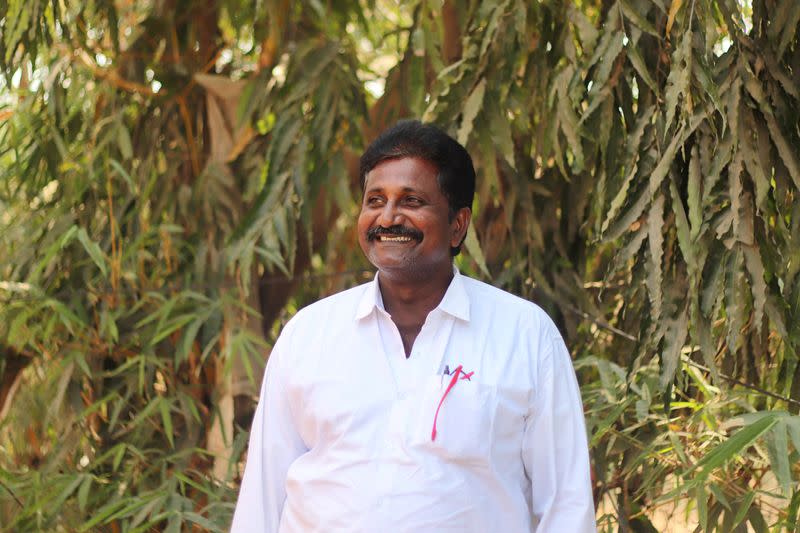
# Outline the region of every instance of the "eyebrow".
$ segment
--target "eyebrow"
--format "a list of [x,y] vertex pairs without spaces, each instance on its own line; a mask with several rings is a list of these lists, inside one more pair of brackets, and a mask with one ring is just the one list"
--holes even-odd
[[[415,188],[409,187],[403,187],[401,192],[406,193],[412,193],[422,195],[425,193]],[[365,189],[365,193],[380,192],[384,190],[384,187],[371,187]]]

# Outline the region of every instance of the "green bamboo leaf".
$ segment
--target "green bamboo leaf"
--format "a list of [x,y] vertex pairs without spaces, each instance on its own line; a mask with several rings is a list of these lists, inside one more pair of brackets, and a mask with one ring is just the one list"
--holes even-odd
[[133,429],[137,427],[147,420],[159,406],[162,401],[162,397],[156,397],[148,403],[144,409],[143,408],[129,424],[130,429]]
[[583,50],[593,50],[598,37],[598,31],[592,23],[582,11],[576,8],[575,3],[569,2],[567,5],[567,15],[568,19],[576,30]]
[[736,150],[732,160],[728,168],[728,195],[730,202],[730,206],[729,211],[732,217],[732,221],[733,235],[739,240],[748,244],[752,244],[752,240],[742,232],[742,207],[743,187],[741,177],[743,167],[741,151]]
[[487,278],[491,277],[485,261],[485,258],[477,238],[473,222],[471,220],[464,243],[467,251],[476,262],[480,269]]
[[794,529],[796,531],[800,523],[800,491],[795,491],[786,510],[786,514],[787,518],[786,523],[790,531]]
[[173,424],[170,410],[171,408],[171,402],[163,397],[158,403],[158,405],[161,415],[162,421],[164,425],[164,431],[170,444],[171,448],[175,449]]
[[790,75],[792,73],[780,65],[773,54],[768,50],[764,50],[761,56],[764,60],[769,74],[780,83],[783,89],[791,96],[796,99],[800,98],[800,87],[796,78]]
[[685,344],[688,332],[688,314],[684,308],[676,318],[672,318],[667,321],[667,328],[664,338],[664,346],[661,359],[661,373],[659,383],[663,391],[673,380],[681,359],[681,351]]
[[767,98],[759,81],[755,78],[749,78],[745,84],[746,89],[757,103],[766,123],[769,133],[781,159],[786,167],[794,183],[796,188],[800,189],[800,165],[790,142],[787,141],[774,115],[772,107]]
[[290,230],[289,228],[291,224],[289,211],[291,208],[287,204],[276,209],[273,218],[273,222],[280,244],[285,248],[289,247],[290,237]]
[[778,419],[771,431],[767,434],[765,439],[772,469],[784,493],[789,494],[792,483],[791,468],[789,460],[790,455],[788,442],[786,420],[782,418]]
[[11,63],[13,53],[17,50],[17,44],[29,26],[31,11],[24,1],[13,1],[8,3],[8,8],[4,15],[6,19],[5,23],[7,31],[4,32],[5,52],[4,62],[7,64]]
[[[609,48],[615,40],[619,38],[619,31],[615,29],[607,31],[600,32],[600,40],[596,47],[593,48],[594,52],[591,58],[585,66],[587,68],[591,68],[600,60],[608,57],[608,52]],[[617,28],[619,20],[619,10],[613,9],[608,11],[608,17],[604,25],[607,28]]]
[[675,451],[683,464],[689,465],[690,461],[681,440],[675,432],[671,430],[667,430],[667,435],[670,443],[673,447]]
[[[707,171],[703,173],[704,177],[702,191],[703,191],[702,204],[704,208],[713,203],[715,197],[709,193],[713,190],[720,178],[723,170],[728,166],[733,155],[733,148],[734,136],[731,132],[731,128],[728,128],[728,134],[723,137],[722,141],[714,146],[711,161],[711,166]],[[700,154],[701,158],[710,154],[705,154],[701,150]]]
[[191,417],[197,422],[200,423],[202,419],[195,403],[194,399],[190,396],[182,392],[178,392],[178,398],[182,407],[181,412],[187,420]]
[[284,169],[283,165],[288,153],[296,144],[302,130],[302,121],[299,117],[288,115],[278,118],[272,134],[272,141],[269,146],[268,157],[267,159],[268,163],[267,185],[272,184],[274,189],[278,186],[277,177]]
[[756,496],[756,492],[750,489],[739,504],[738,508],[731,524],[731,532],[740,524],[741,524],[748,512]]
[[457,136],[458,142],[466,147],[473,125],[474,119],[478,114],[482,106],[486,87],[486,80],[484,77],[473,90],[465,103],[462,114],[462,121]]
[[51,125],[48,132],[58,154],[63,161],[72,165],[73,161],[69,149],[61,133],[58,129]]
[[[588,95],[589,103],[583,112],[578,125],[582,124],[603,101],[611,95],[611,87],[605,85],[608,81],[617,58],[624,48],[624,42],[625,36],[623,32],[618,31],[613,34],[592,78],[592,87]],[[562,93],[562,98],[566,98],[567,91]]]
[[783,338],[788,338],[789,335],[784,318],[782,308],[783,306],[778,303],[780,301],[774,295],[767,293],[767,301],[765,310],[772,324],[779,335]]
[[599,443],[606,434],[619,419],[623,412],[634,402],[634,396],[629,396],[624,400],[613,408],[597,425],[591,438],[589,446],[592,447]]
[[[289,74],[292,78],[292,82],[285,85],[288,91],[283,100],[284,105],[288,105],[300,100],[306,95],[311,92],[315,85],[324,79],[323,73],[333,62],[339,50],[338,42],[330,42],[320,47],[313,41],[307,41],[306,48],[295,54],[294,66]],[[297,75],[302,79],[294,79]]]
[[185,484],[190,486],[194,488],[200,492],[211,496],[212,492],[206,487],[205,487],[196,481],[185,475],[181,473],[176,473],[175,477],[181,484]]
[[119,331],[115,319],[107,309],[104,309],[100,315],[100,332],[104,337],[108,339],[113,343],[119,342]]
[[620,5],[625,16],[627,18],[643,31],[659,39],[660,35],[653,24],[644,16],[627,0],[620,0]]
[[714,107],[722,117],[723,123],[722,131],[724,132],[726,128],[726,121],[725,106],[722,101],[719,94],[719,88],[713,78],[713,74],[703,60],[701,59],[692,63],[692,71],[693,77],[704,91],[706,96],[710,99]]
[[14,318],[9,325],[7,333],[7,342],[18,349],[22,350],[32,337],[32,333],[28,327],[28,321],[31,316],[35,314],[37,310],[34,306],[30,308],[21,310]]
[[79,474],[74,477],[51,503],[52,509],[60,509],[64,503],[76,490],[83,483],[85,475]]
[[651,173],[649,180],[649,188],[651,195],[655,195],[660,188],[662,183],[674,161],[679,148],[684,140],[684,129],[682,128],[673,138],[662,155],[658,163]]
[[679,191],[674,179],[670,179],[670,183],[671,202],[672,210],[675,215],[675,221],[679,247],[687,264],[690,276],[697,272],[701,266],[698,263],[697,253],[691,235],[689,224]]
[[740,454],[761,436],[774,426],[777,421],[777,417],[768,413],[754,422],[736,431],[733,435],[716,446],[700,459],[686,474],[687,476],[699,470],[699,475],[705,476],[714,470],[733,460],[736,456]]
[[74,359],[75,361],[83,372],[86,377],[91,378],[93,374],[86,360],[85,355],[81,352],[74,352]]
[[197,525],[209,531],[213,531],[218,529],[217,525],[208,519],[194,512],[187,512],[182,515],[187,521]]
[[756,208],[762,209],[768,197],[771,188],[768,177],[768,173],[772,173],[770,169],[766,169],[762,166],[758,152],[756,136],[758,131],[755,122],[755,118],[752,111],[747,106],[743,105],[741,111],[743,120],[740,121],[739,144],[739,149],[742,153],[744,165],[754,182],[756,195]]
[[[616,218],[619,211],[625,203],[627,199],[630,186],[633,182],[638,170],[638,164],[642,141],[646,128],[652,119],[652,113],[654,108],[652,106],[643,109],[633,129],[626,140],[627,172],[621,184],[608,209],[608,213],[606,216],[601,228],[601,233],[605,234],[609,227],[612,221]],[[633,219],[638,218],[641,212],[635,214]],[[625,227],[631,226],[629,222]],[[612,240],[617,237],[613,237],[609,240]]]
[[654,93],[659,94],[660,91],[655,81],[652,77],[648,68],[638,48],[638,43],[629,42],[625,48],[627,57],[639,76]]
[[[488,102],[491,107],[486,111],[489,112],[489,130],[496,147],[503,156],[505,160],[512,168],[516,168],[516,164],[514,156],[514,147],[511,129],[511,124],[504,112],[497,108],[498,102],[490,101]],[[582,154],[580,146],[577,147],[578,153]]]
[[791,416],[786,419],[786,424],[788,433],[795,451],[800,455],[800,416]]
[[603,237],[605,242],[610,242],[618,238],[624,233],[630,229],[632,224],[642,215],[649,204],[651,196],[647,188],[643,188],[639,193],[636,199],[632,202],[631,207],[626,210],[610,227],[607,232]]
[[727,510],[731,510],[732,508],[727,498],[724,493],[717,484],[710,484],[709,489],[715,497],[720,504]]
[[138,192],[138,188],[133,181],[130,175],[119,162],[112,158],[108,158],[108,162],[120,176],[122,176],[128,185],[131,192]]
[[[800,23],[800,2],[785,1],[778,4],[778,11],[772,19],[773,22],[768,26],[768,32],[773,34],[769,36],[773,39],[777,36],[773,29],[782,28],[776,56],[780,59],[789,45],[794,39],[797,28]],[[781,28],[780,22],[783,23]]]
[[685,32],[682,40],[673,53],[672,58],[670,71],[667,80],[667,86],[665,92],[665,108],[666,118],[664,132],[664,138],[666,138],[672,124],[678,104],[679,97],[683,96],[685,100],[689,97],[690,78],[692,58],[691,55],[691,43],[692,31]]
[[117,126],[117,141],[123,160],[130,160],[133,156],[133,147],[129,132],[122,121],[120,120]]
[[697,503],[697,510],[700,526],[702,531],[708,531],[708,496],[704,486],[701,484],[694,488],[695,495],[695,499]]
[[649,212],[647,224],[648,230],[648,270],[646,284],[650,301],[653,321],[658,322],[661,316],[662,308],[662,263],[664,239],[663,235],[664,223],[664,198],[663,194],[658,194],[653,201]]
[[701,309],[700,296],[697,292],[693,291],[690,309],[690,332],[694,341],[699,345],[704,363],[709,368],[714,383],[720,383],[720,378],[716,360],[716,351],[712,337],[711,325],[709,320],[703,314]]
[[763,327],[763,319],[765,312],[767,287],[765,279],[765,272],[758,246],[743,246],[742,249],[744,256],[745,264],[750,275],[750,284],[754,302],[753,305],[754,319],[756,330],[760,333]]
[[[133,518],[130,524],[130,528],[136,528],[143,523],[149,517],[153,518],[157,515],[163,506],[167,495],[160,495],[144,500],[147,502],[138,512]],[[153,522],[145,524],[141,531],[143,533],[154,526]],[[140,531],[136,529],[132,529],[132,531]]]
[[630,186],[633,181],[639,166],[634,162],[632,166],[626,174],[620,187],[609,206],[607,214],[601,228],[601,234],[605,234],[610,224],[615,218],[627,199],[628,191]]
[[766,522],[761,512],[757,506],[751,506],[748,512],[747,517],[750,526],[754,529],[755,533],[769,533],[770,529],[769,525]]
[[[297,235],[297,212],[293,213],[286,213],[290,216],[286,228],[288,236],[285,248],[284,259],[289,272],[294,272],[294,267],[296,256],[298,240]],[[309,220],[305,220],[306,225],[311,226],[311,221]]]
[[200,329],[206,320],[207,318],[207,314],[202,314],[204,315],[197,316],[183,331],[175,353],[175,363],[179,365],[183,361],[187,360],[188,355]]
[[514,29],[517,34],[519,39],[522,39],[527,33],[528,24],[527,15],[527,2],[524,0],[515,0],[515,4],[512,8],[512,12],[514,13]]
[[117,512],[121,508],[125,507],[128,502],[125,498],[121,500],[111,501],[103,506],[93,515],[91,519],[85,522],[79,527],[78,531],[83,532],[90,531],[98,525],[106,522],[110,516]]
[[106,518],[105,522],[108,523],[133,516],[135,512],[139,512],[142,508],[146,506],[149,500],[145,498],[132,498],[127,500],[126,505]]
[[[45,301],[43,307],[54,311],[60,322],[71,334],[75,334],[77,329],[86,326],[86,321],[80,317],[71,309],[63,303],[55,299],[50,298]],[[75,311],[81,312],[80,307]]]
[[793,144],[786,140],[773,114],[765,114],[765,118],[770,135],[778,151],[778,153],[787,169],[797,189],[800,190],[800,161],[798,161]]
[[699,147],[696,143],[692,148],[688,172],[687,198],[690,228],[690,238],[692,242],[696,241],[700,234],[702,223],[702,212],[701,199],[702,195],[701,188],[701,167],[699,151]]
[[98,267],[105,278],[107,275],[107,267],[105,257],[101,249],[95,242],[91,240],[84,228],[79,228],[77,232],[77,237],[79,241],[97,267]]
[[630,236],[625,243],[619,250],[614,258],[613,268],[610,270],[613,272],[618,272],[633,256],[639,252],[644,242],[648,235],[646,226],[642,225],[639,229]]
[[195,319],[195,315],[191,314],[179,316],[171,320],[163,322],[159,322],[158,326],[149,342],[153,346],[174,332],[180,329],[191,322]]
[[730,254],[726,268],[725,297],[725,310],[727,318],[727,325],[728,329],[727,338],[728,346],[731,351],[737,351],[739,344],[740,333],[744,320],[744,310],[745,300],[741,296],[740,291],[743,290],[744,277],[741,271],[742,253],[737,249],[734,253]]
[[87,505],[89,493],[92,485],[93,479],[91,475],[85,475],[83,478],[82,483],[78,491],[77,498],[80,511],[85,511]]

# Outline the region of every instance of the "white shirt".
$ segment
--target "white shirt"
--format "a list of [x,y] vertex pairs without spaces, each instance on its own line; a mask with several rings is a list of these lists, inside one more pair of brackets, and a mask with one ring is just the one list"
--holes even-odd
[[[384,308],[377,280],[321,300],[299,311],[284,328],[270,356],[251,432],[248,457],[231,532],[489,532],[583,533],[595,531],[587,444],[580,395],[570,358],[557,328],[539,306],[460,274],[458,270],[440,304],[430,312],[415,342],[411,356],[406,358],[399,332]],[[431,438],[435,418],[436,439]],[[459,364],[463,371],[452,377]]]

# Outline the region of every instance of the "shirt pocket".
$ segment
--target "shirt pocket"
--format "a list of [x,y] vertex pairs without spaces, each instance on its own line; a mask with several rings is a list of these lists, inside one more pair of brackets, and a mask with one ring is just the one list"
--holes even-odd
[[[405,442],[410,451],[433,455],[449,462],[489,463],[493,440],[497,399],[497,389],[493,386],[483,384],[473,380],[459,379],[450,390],[446,393],[451,376],[433,376],[404,401],[407,418]],[[436,437],[431,436],[436,423]]]

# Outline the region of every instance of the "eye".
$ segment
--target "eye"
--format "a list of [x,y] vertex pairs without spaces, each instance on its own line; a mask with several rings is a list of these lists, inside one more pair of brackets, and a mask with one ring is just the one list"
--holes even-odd
[[405,203],[408,205],[415,206],[422,205],[423,203],[422,199],[418,197],[414,196],[409,196],[405,198]]
[[370,206],[377,206],[382,204],[383,202],[383,198],[379,196],[374,195],[370,195],[365,198],[365,205]]

